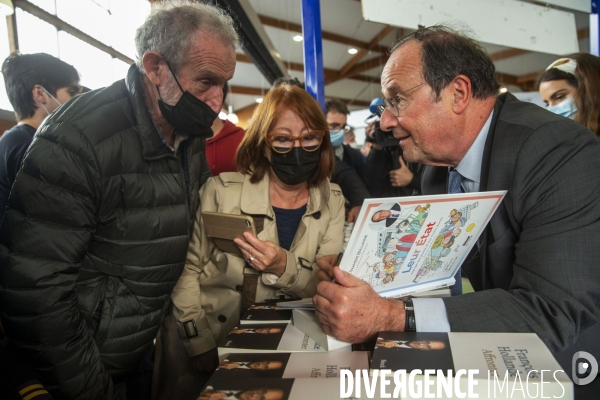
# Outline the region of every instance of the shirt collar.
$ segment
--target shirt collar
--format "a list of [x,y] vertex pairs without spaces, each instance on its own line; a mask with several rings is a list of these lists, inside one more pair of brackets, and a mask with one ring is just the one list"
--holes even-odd
[[493,114],[493,109],[485,123],[481,129],[477,137],[463,158],[459,163],[456,168],[462,177],[469,180],[480,184],[481,168],[483,155],[486,141],[489,131]]

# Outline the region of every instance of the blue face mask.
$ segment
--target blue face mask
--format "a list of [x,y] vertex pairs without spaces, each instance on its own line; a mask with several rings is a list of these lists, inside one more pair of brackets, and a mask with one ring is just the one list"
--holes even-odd
[[553,106],[547,106],[547,110],[559,115],[569,118],[574,118],[577,112],[577,108],[573,101],[573,98],[568,98],[560,103]]
[[342,129],[338,130],[330,130],[330,138],[332,145],[334,148],[338,147],[343,144],[344,139],[345,135],[345,131]]

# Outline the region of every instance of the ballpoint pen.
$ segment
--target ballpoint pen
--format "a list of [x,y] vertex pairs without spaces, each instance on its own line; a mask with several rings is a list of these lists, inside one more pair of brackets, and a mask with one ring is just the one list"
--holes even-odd
[[[343,254],[343,252],[340,252],[338,255],[338,256],[334,265],[334,267],[339,267]],[[335,278],[332,278],[331,282],[334,283],[336,283]]]

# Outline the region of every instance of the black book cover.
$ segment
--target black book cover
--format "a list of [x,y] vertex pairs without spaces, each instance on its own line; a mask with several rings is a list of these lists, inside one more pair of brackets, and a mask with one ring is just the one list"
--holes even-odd
[[286,329],[287,324],[245,324],[234,328],[224,340],[220,347],[227,348],[238,348],[264,350],[276,350]]
[[240,324],[267,323],[287,323],[291,321],[292,317],[292,310],[276,305],[274,302],[265,302],[263,303],[257,303],[251,306],[245,311],[240,320]]
[[231,379],[252,378],[282,378],[292,353],[233,353],[228,355],[225,361],[219,365],[213,376],[226,377]]
[[416,332],[380,332],[376,341],[371,364],[371,370],[377,369],[404,370],[408,373],[415,369],[423,370],[428,369],[441,370],[445,372],[448,370],[454,371],[454,364],[448,337],[448,333]]
[[289,398],[292,387],[294,383],[294,379],[286,379],[268,378],[258,379],[254,378],[240,379],[231,379],[231,377],[214,374],[209,380],[197,400],[226,399],[269,399],[286,400]]

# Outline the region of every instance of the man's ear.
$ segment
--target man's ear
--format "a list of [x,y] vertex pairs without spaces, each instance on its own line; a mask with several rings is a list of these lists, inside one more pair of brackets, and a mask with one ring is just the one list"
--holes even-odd
[[46,104],[48,100],[47,94],[42,86],[38,84],[35,84],[32,90],[32,98],[36,104]]
[[472,88],[470,79],[464,75],[459,75],[455,77],[451,83],[452,92],[453,96],[453,105],[452,103],[453,111],[457,114],[461,114],[467,107],[472,97]]
[[147,76],[154,85],[157,86],[161,83],[161,76],[166,73],[165,63],[161,61],[164,59],[158,52],[154,51],[147,51],[142,58],[142,64],[145,72]]

